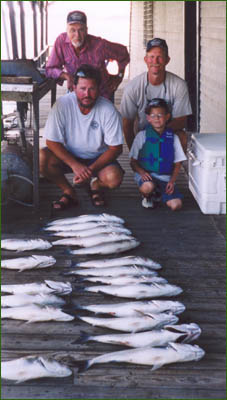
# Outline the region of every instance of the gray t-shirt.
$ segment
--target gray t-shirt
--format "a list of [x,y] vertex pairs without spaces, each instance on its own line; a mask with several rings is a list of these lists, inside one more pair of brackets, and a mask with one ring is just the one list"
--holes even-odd
[[87,115],[82,114],[78,105],[77,98],[74,92],[61,96],[56,102],[50,112],[44,128],[44,137],[49,140],[61,143],[70,152],[77,157],[85,159],[91,159],[100,155],[108,149],[108,146],[115,146],[123,144],[123,136],[121,115],[110,101],[102,97],[98,98],[94,106]]
[[145,109],[149,102],[154,98],[161,98],[166,100],[170,107],[172,119],[192,114],[191,104],[190,103],[187,85],[185,81],[176,75],[167,71],[165,81],[159,85],[153,85],[148,82],[147,71],[141,74],[128,83],[124,90],[123,96],[122,98],[120,111],[123,118],[134,120],[138,114],[138,129],[140,130],[144,129],[145,125],[147,124],[145,112]]

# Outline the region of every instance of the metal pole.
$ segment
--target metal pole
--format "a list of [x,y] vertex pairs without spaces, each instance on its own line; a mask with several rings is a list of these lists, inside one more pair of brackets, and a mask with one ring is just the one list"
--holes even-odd
[[25,17],[23,1],[19,1],[18,4],[20,8],[20,19],[21,37],[21,50],[22,58],[25,59],[26,59],[26,48],[25,31]]
[[15,18],[14,6],[12,1],[8,1],[7,4],[9,8],[10,28],[11,30],[12,48],[13,52],[13,58],[14,60],[19,58],[18,55],[17,35],[16,31]]

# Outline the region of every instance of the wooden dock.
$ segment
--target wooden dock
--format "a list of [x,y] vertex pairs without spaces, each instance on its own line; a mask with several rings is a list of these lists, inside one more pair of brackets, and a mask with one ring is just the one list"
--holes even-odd
[[[126,172],[122,186],[110,193],[106,193],[107,207],[98,209],[93,207],[87,193],[83,188],[78,189],[79,207],[53,215],[51,211],[51,202],[59,196],[60,192],[55,186],[43,180],[40,187],[41,205],[39,213],[35,213],[30,209],[12,203],[2,209],[2,238],[11,237],[48,237],[40,229],[53,218],[105,212],[124,218],[125,224],[142,243],[139,247],[125,254],[130,254],[150,257],[164,266],[159,273],[171,283],[182,287],[183,293],[175,298],[186,305],[185,313],[179,315],[179,323],[195,322],[202,328],[202,334],[195,342],[207,352],[200,361],[166,365],[151,373],[151,367],[128,364],[110,364],[96,365],[85,372],[78,374],[77,366],[70,361],[72,375],[67,378],[44,378],[17,384],[7,381],[2,382],[2,399],[222,399],[226,399],[225,382],[225,356],[226,352],[225,339],[226,330],[225,319],[226,312],[225,289],[225,216],[203,215],[188,189],[187,173],[183,168],[177,184],[184,195],[184,206],[181,211],[175,213],[162,206],[152,210],[143,209],[128,161],[128,152],[125,146],[124,151],[119,160]],[[82,331],[92,335],[112,332],[106,329],[93,327],[77,319],[70,322],[49,322],[27,324],[22,321],[2,320],[2,360],[9,360],[28,355],[50,355],[54,353],[66,363],[73,358],[78,361],[88,359],[100,354],[124,349],[123,347],[92,342],[84,344],[75,343]],[[44,252],[40,251],[26,253],[53,255],[57,260],[56,265],[49,268],[18,272],[2,269],[2,284],[40,282],[46,279],[72,282],[73,292],[70,296],[71,305],[121,302],[125,300],[99,294],[83,293],[79,290],[86,285],[75,280],[74,276],[61,276],[62,272],[68,271],[70,263],[99,257],[83,257],[69,256],[63,247],[55,247]],[[42,103],[41,118],[44,123],[46,113],[45,102]],[[2,250],[2,258],[13,257],[14,253]],[[16,253],[20,257],[25,253]]]

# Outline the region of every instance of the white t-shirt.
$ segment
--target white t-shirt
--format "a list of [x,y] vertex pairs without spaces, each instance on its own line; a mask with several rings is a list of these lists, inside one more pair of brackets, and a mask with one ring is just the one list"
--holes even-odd
[[190,103],[187,85],[185,81],[176,75],[167,71],[166,72],[166,77],[164,82],[159,85],[153,85],[148,82],[147,71],[141,74],[128,83],[124,90],[122,98],[120,111],[123,118],[134,120],[138,114],[139,122],[138,126],[139,130],[144,129],[147,122],[146,120],[145,109],[149,102],[154,98],[161,98],[167,101],[171,111],[172,118],[180,117],[192,114],[191,104]]
[[110,101],[102,97],[98,98],[94,106],[87,115],[82,114],[78,105],[76,94],[73,91],[59,98],[51,110],[45,125],[44,132],[45,139],[63,144],[65,148],[77,157],[85,159],[91,159],[100,155],[108,149],[108,146],[115,146],[123,144],[123,136],[121,115]]
[[[138,133],[135,137],[133,144],[129,153],[129,157],[131,158],[138,159],[139,152],[143,146],[146,140],[146,131],[145,130],[138,132]],[[179,139],[177,135],[175,134],[173,135],[174,139],[174,144],[173,142],[174,148],[174,163],[181,162],[187,160],[187,159],[183,150]],[[152,171],[151,175],[158,178],[159,179],[165,181],[169,181],[170,177],[170,175],[160,175]]]

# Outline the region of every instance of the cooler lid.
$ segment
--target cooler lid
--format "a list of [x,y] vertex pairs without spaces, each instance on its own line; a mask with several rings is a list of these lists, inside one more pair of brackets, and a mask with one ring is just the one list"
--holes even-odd
[[226,134],[224,133],[202,133],[198,134],[192,134],[192,138],[203,151],[209,152],[212,156],[225,155],[226,153]]

